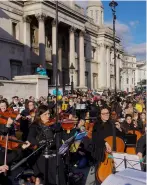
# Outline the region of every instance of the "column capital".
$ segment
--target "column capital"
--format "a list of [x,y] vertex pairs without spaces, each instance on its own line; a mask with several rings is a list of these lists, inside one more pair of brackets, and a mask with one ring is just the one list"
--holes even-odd
[[39,14],[35,14],[35,18],[36,17],[38,21],[44,21],[47,16],[46,14],[42,13],[37,13]]
[[84,36],[86,32],[84,31],[86,30],[81,30],[79,34],[79,36]]
[[107,44],[106,49],[110,49],[109,50],[112,48],[110,47],[112,46],[108,45]]
[[31,20],[29,16],[23,16],[23,22],[31,23]]
[[72,25],[69,29],[70,34],[71,33],[75,33],[75,32],[77,28],[73,26]]
[[101,47],[107,48],[109,46],[104,43],[99,43],[98,46]]

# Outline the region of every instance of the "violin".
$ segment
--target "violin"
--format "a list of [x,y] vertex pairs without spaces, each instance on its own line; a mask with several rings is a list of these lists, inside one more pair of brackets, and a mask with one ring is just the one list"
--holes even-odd
[[50,120],[46,123],[45,124],[46,126],[50,126],[56,123],[56,118],[50,118],[52,119],[48,119]]
[[67,120],[63,120],[61,123],[61,125],[62,129],[67,131],[67,133],[71,133],[69,132],[75,127],[75,123],[78,122],[76,120],[68,119]]
[[[14,136],[9,136],[7,148],[10,150],[16,149],[19,145],[19,143],[11,141],[14,140],[18,141],[16,140],[18,139]],[[0,136],[0,146],[4,148],[5,148],[6,142],[6,137],[4,136]]]
[[[0,124],[7,124],[7,123],[8,118],[12,118],[10,119],[15,120],[17,116],[19,113],[14,112],[16,113],[6,110],[5,112],[0,112]],[[17,122],[14,123],[16,124],[14,125],[19,126],[19,123]]]

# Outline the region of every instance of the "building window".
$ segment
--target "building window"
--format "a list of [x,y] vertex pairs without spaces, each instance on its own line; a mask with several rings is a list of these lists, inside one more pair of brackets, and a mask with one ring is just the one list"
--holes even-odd
[[88,87],[88,72],[85,72],[85,86]]
[[15,39],[16,37],[16,29],[17,23],[12,22],[12,35]]
[[21,75],[22,62],[21,61],[11,60],[10,60],[11,74],[11,78],[14,78],[12,77]]
[[95,48],[92,48],[92,59],[95,59]]
[[98,24],[98,10],[96,10],[96,21]]
[[127,77],[126,81],[127,85],[129,83],[129,79]]
[[89,11],[91,12],[91,18],[93,18],[93,10]]

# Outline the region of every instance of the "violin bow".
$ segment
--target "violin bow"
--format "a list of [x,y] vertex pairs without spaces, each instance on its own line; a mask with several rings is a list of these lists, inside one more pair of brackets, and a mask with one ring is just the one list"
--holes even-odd
[[[4,164],[5,165],[7,165],[7,156],[8,148],[8,144],[9,134],[7,133],[6,137],[5,150]],[[4,172],[5,177],[7,174],[7,172]]]

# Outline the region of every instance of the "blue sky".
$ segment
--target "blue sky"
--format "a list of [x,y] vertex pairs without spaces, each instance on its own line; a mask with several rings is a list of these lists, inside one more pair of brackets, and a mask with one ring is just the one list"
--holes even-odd
[[[118,36],[122,39],[122,46],[123,44],[125,50],[134,55],[136,55],[138,60],[145,60],[146,58],[146,2],[144,1],[116,1],[118,2],[118,6],[116,7],[116,11],[117,19],[116,28]],[[102,1],[104,8],[104,23],[111,27],[112,24],[112,13],[108,3],[111,1]],[[84,8],[86,8],[86,7],[88,3],[87,1],[77,1],[75,2]]]

